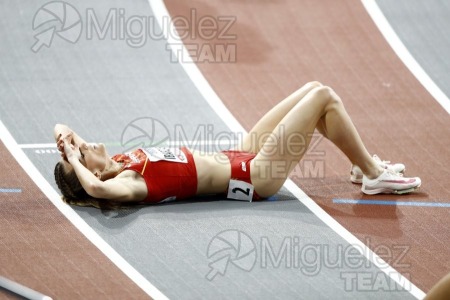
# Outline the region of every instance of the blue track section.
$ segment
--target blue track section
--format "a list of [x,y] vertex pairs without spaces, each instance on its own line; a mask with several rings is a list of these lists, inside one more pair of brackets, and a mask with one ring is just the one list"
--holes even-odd
[[405,206],[428,207],[435,207],[450,208],[450,203],[438,202],[427,202],[395,201],[373,200],[366,200],[344,199],[333,199],[333,203],[342,204],[351,204],[374,205],[378,205],[401,206]]

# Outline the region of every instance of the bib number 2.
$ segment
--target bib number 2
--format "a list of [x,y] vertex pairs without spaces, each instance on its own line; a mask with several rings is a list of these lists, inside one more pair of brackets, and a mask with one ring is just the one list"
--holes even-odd
[[252,200],[254,189],[253,185],[243,181],[231,179],[229,184],[227,198],[230,199],[253,202],[252,201]]

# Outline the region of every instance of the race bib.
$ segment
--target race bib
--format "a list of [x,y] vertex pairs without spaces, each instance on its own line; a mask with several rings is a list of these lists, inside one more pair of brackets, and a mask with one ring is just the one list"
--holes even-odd
[[229,184],[227,198],[230,199],[245,201],[252,202],[253,192],[254,194],[254,189],[253,185],[243,181],[231,179]]
[[142,148],[142,149],[147,156],[149,160],[153,162],[160,161],[166,161],[180,163],[188,163],[187,157],[186,156],[184,152],[177,148],[157,147],[151,147],[149,148]]

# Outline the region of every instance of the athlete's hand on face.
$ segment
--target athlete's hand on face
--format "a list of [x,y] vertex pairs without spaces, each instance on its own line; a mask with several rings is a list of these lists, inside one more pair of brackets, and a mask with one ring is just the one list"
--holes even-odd
[[59,134],[57,137],[57,148],[60,154],[63,159],[63,160],[67,161],[67,158],[64,152],[64,146],[63,141],[62,134]]
[[68,162],[70,163],[70,160],[74,158],[79,159],[80,155],[79,149],[78,145],[75,144],[73,138],[73,134],[72,132],[63,137],[59,136],[59,138],[57,144],[58,149],[61,153],[62,158]]
[[70,140],[70,144],[74,145],[75,147],[75,141],[73,137],[73,132],[71,131],[64,136],[61,134],[58,135],[57,140],[57,146],[58,150],[60,153],[62,158],[66,161],[68,161],[66,155],[64,151],[64,145],[63,140],[66,138]]

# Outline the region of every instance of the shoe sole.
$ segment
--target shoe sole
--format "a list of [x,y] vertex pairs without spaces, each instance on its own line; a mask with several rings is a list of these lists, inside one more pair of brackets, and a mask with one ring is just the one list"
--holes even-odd
[[418,185],[418,186],[406,189],[399,190],[395,190],[387,188],[383,188],[368,190],[365,189],[365,186],[362,187],[362,192],[369,195],[382,194],[395,194],[400,195],[410,193],[415,191],[419,189],[421,185]]
[[353,175],[353,173],[350,177],[351,182],[355,184],[362,184],[363,175]]
[[[355,174],[351,174],[350,179],[352,183],[357,184],[362,184],[363,176],[363,175],[356,174],[355,176]],[[403,169],[404,170],[398,173],[404,174],[404,173],[406,169],[407,168]]]

